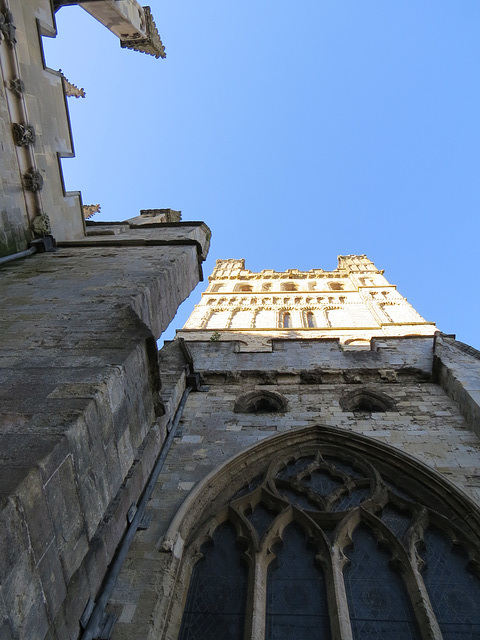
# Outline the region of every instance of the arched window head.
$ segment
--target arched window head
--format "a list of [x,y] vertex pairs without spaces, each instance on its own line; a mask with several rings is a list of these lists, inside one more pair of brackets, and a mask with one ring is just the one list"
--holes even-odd
[[283,282],[281,285],[281,291],[292,291],[290,292],[296,291],[298,290],[298,286],[295,283],[291,282]]
[[225,285],[217,283],[218,284],[214,284],[211,289],[211,292],[218,292],[222,290],[223,290]]
[[291,314],[288,312],[284,312],[282,315],[282,327],[285,328],[291,328],[292,326]]
[[265,391],[255,391],[244,394],[237,399],[235,404],[234,411],[238,413],[282,413],[286,412],[288,407],[286,399],[281,395],[275,392]]
[[235,291],[242,292],[251,292],[254,290],[253,289],[252,285],[244,284],[237,284],[235,288]]
[[271,282],[267,282],[262,284],[262,291],[270,291],[272,287],[272,283]]
[[338,282],[330,282],[328,283],[330,290],[335,291],[341,291],[344,289],[344,285],[342,283]]
[[340,406],[344,411],[365,413],[395,411],[395,404],[392,398],[383,393],[376,390],[361,388],[346,393],[340,400]]
[[309,311],[308,313],[307,311],[307,326],[310,328],[315,328],[316,326],[315,316],[313,312]]

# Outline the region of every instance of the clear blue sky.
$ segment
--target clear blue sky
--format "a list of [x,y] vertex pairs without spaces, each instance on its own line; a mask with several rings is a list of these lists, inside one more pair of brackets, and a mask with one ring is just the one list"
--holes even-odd
[[[204,220],[213,230],[211,250],[204,268],[207,277],[217,258],[245,258],[247,269],[336,268],[337,254],[366,253],[427,320],[435,321],[440,329],[480,349],[478,278],[480,234],[480,81],[480,2],[476,0],[401,0],[313,0],[287,1],[151,0],[150,5],[168,55],[164,61],[121,48],[116,38],[79,7],[65,7],[57,13],[58,38],[45,41],[47,63],[87,90],[86,100],[69,98],[76,158],[63,161],[67,189],[81,189],[84,203],[101,203],[100,220],[121,220],[137,215],[140,209],[169,207],[182,210],[184,220]],[[182,307],[173,324],[180,329],[205,286],[204,282]]]

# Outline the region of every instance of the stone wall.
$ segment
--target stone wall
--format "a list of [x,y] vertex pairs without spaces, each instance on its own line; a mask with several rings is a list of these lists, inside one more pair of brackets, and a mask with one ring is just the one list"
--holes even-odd
[[[178,630],[178,613],[187,592],[175,586],[183,542],[171,520],[188,504],[197,520],[193,530],[213,511],[209,501],[215,500],[216,472],[228,468],[228,460],[241,453],[244,474],[236,472],[240,479],[253,475],[248,466],[256,460],[253,448],[266,439],[302,429],[336,429],[366,436],[372,441],[385,444],[432,470],[469,497],[473,504],[480,505],[480,480],[477,469],[480,452],[480,438],[470,428],[464,406],[457,403],[432,379],[433,339],[421,337],[382,340],[369,352],[343,352],[336,341],[274,341],[271,353],[239,353],[231,342],[186,342],[196,371],[201,374],[205,390],[190,395],[173,445],[149,505],[152,521],[148,530],[138,533],[109,606],[120,616],[113,635],[114,640],[125,640],[134,636],[144,639],[176,638]],[[249,392],[268,392],[281,394],[289,407],[285,412],[269,414],[235,412],[236,401]],[[362,412],[345,410],[344,398],[358,389],[368,389],[392,400],[392,407],[388,411]],[[174,609],[177,620],[167,633],[166,623]],[[470,366],[475,366],[475,357],[462,351]],[[168,346],[168,350],[181,349],[178,340]],[[196,492],[200,482],[207,495]],[[451,368],[454,358],[444,366]],[[460,358],[458,367],[465,367]]]
[[126,512],[142,491],[165,436],[165,426],[178,401],[175,397],[162,400],[156,341],[201,276],[201,262],[208,249],[210,230],[200,223],[178,223],[163,231],[162,226],[136,232],[124,225],[124,242],[106,237],[97,245],[87,239],[80,246],[63,247],[55,253],[39,254],[4,265],[1,278],[0,417],[0,612],[1,638],[62,640],[79,637],[79,619],[90,597],[95,596],[127,523]]

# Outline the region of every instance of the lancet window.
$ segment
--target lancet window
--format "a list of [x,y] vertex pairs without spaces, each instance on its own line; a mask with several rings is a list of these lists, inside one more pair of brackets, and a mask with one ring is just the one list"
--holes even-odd
[[306,323],[308,328],[315,328],[316,326],[315,313],[309,310],[306,314]]
[[292,327],[292,323],[291,314],[288,312],[284,312],[281,316],[281,326],[284,328],[290,328]]
[[190,580],[180,631],[179,640],[208,640],[215,638],[270,640],[454,640],[480,638],[480,580],[478,572],[478,537],[471,525],[458,529],[450,508],[434,490],[405,477],[378,456],[378,465],[367,457],[327,443],[300,447],[296,454],[271,459],[265,471],[250,479],[204,525]]

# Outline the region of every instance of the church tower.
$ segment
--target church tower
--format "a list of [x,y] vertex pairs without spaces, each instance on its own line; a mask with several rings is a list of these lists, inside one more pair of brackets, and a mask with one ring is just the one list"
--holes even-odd
[[234,640],[314,639],[331,640],[448,640],[480,637],[480,481],[477,470],[480,453],[480,353],[439,332],[416,312],[366,256],[340,256],[337,269],[254,273],[245,268],[244,260],[218,260],[207,289],[183,329],[160,352],[163,404],[176,414],[166,428],[170,444],[147,510],[151,525],[137,534],[108,607],[119,615],[112,639],[126,640],[134,636],[147,640],[197,640],[219,638]]
[[331,272],[320,269],[301,271],[293,268],[281,273],[269,269],[256,273],[245,268],[244,260],[218,260],[201,301],[195,308],[180,335],[186,339],[209,339],[212,335],[223,340],[237,340],[240,332],[245,348],[256,349],[266,345],[273,338],[307,339],[318,338],[337,338],[343,348],[370,348],[370,338],[384,336],[433,335],[436,329],[433,323],[425,321],[365,255],[338,256],[338,268]]

